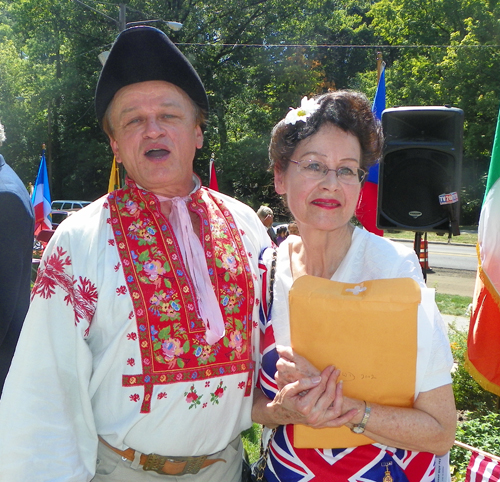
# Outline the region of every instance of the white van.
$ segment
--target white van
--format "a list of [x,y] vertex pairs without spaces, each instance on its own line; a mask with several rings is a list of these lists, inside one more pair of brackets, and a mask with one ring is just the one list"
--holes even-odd
[[51,202],[51,210],[55,210],[72,211],[78,210],[90,204],[90,201],[70,200],[56,200]]

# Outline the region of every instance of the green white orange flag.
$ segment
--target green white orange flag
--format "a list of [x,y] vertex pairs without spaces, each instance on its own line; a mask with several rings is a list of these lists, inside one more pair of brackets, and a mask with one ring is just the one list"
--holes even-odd
[[500,112],[499,114],[487,182],[479,223],[477,253],[478,251],[478,268],[468,338],[468,348],[465,366],[474,379],[485,389],[500,396]]

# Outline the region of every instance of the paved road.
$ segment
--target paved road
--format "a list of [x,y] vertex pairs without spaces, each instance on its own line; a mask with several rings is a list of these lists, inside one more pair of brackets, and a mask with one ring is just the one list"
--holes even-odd
[[[440,243],[429,243],[429,244],[429,266],[432,270],[427,273],[427,285],[432,288],[435,288],[438,293],[453,294],[473,297],[477,267],[477,258],[476,247],[472,245]],[[413,249],[413,242],[410,240],[395,240],[394,241],[400,242]]]
[[[429,251],[428,255],[429,261],[429,266],[432,268],[442,268],[462,270],[467,270],[476,272],[477,268],[477,257],[476,246],[471,245],[441,242],[428,242]],[[394,240],[404,244],[413,249],[413,241],[407,240]]]
[[[427,286],[431,288],[435,288],[437,293],[465,296],[473,297],[477,268],[477,260],[476,247],[471,245],[459,245],[435,243],[429,243],[429,264],[431,271],[427,273]],[[469,323],[469,316],[459,316],[443,315],[445,322],[449,325],[459,330],[468,331]],[[413,241],[401,241],[408,245],[413,248]],[[450,268],[451,265],[456,268]]]
[[476,272],[467,270],[455,270],[443,268],[433,268],[432,271],[427,273],[427,286],[430,288],[435,288],[437,293],[449,294],[473,297],[476,276]]

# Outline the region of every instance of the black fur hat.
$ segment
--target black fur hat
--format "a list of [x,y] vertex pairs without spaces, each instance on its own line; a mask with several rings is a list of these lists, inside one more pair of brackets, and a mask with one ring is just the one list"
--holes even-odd
[[193,67],[187,59],[166,35],[161,31],[155,28],[147,26],[138,26],[129,28],[121,32],[116,39],[101,72],[97,85],[95,96],[95,108],[98,121],[102,126],[102,121],[107,108],[114,96],[121,88],[134,83],[156,80],[162,80],[173,84],[183,89],[198,106],[208,114],[208,100],[206,92],[201,80]]

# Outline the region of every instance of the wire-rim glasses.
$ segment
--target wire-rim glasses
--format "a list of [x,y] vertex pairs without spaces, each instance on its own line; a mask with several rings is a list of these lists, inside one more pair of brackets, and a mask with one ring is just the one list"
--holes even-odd
[[289,161],[297,165],[297,171],[306,178],[318,180],[323,179],[330,171],[334,171],[338,180],[344,184],[353,185],[361,183],[367,175],[366,171],[360,168],[351,168],[346,166],[340,167],[337,169],[331,169],[325,164],[319,161],[313,160],[307,160],[297,161],[289,159]]

